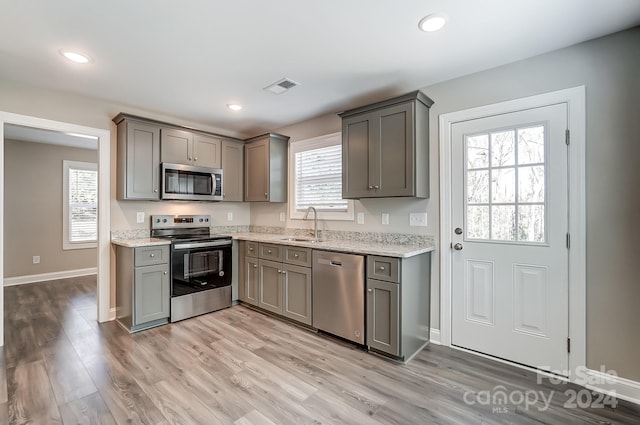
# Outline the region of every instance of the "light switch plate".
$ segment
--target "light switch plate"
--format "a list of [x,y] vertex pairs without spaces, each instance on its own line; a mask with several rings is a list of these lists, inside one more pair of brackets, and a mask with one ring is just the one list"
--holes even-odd
[[426,227],[427,225],[427,213],[410,213],[410,215],[409,222],[410,226],[419,226]]
[[137,223],[144,223],[145,219],[145,213],[143,212],[137,212],[136,215],[136,219]]
[[227,221],[233,221],[233,212],[227,212]]
[[381,224],[384,225],[388,225],[389,223],[389,213],[382,213],[381,216]]
[[33,264],[39,264],[40,262],[40,256],[33,256]]
[[364,213],[360,212],[358,213],[357,214],[357,224],[364,224]]

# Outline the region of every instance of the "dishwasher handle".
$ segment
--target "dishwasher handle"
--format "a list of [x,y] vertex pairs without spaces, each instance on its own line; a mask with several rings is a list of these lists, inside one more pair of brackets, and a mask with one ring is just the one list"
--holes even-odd
[[330,265],[335,266],[342,266],[342,262],[338,261],[330,260],[329,263]]

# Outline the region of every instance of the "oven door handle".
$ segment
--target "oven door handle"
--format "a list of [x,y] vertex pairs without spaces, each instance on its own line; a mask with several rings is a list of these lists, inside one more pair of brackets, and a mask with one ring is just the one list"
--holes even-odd
[[231,246],[231,244],[227,239],[222,241],[197,242],[191,243],[182,243],[174,245],[174,249],[177,250],[197,248],[218,247],[222,247]]

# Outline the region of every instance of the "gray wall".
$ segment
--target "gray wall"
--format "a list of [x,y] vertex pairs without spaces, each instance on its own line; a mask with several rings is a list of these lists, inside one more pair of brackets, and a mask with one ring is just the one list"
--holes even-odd
[[[69,160],[87,162],[96,162],[97,154],[96,150],[73,148],[39,143],[5,140],[5,194],[4,277],[12,277],[96,267],[97,253],[95,248],[67,250],[62,250],[63,227],[63,160]],[[32,258],[35,254],[41,257],[41,264],[32,264]]]
[[[640,76],[640,26],[627,31],[507,65],[422,88],[435,102],[430,112],[431,200],[423,201],[378,200],[357,202],[356,209],[368,213],[366,224],[360,227],[352,222],[331,222],[325,224],[326,228],[383,231],[439,233],[439,191],[438,118],[441,114],[581,85],[586,86],[587,149],[587,363],[590,368],[599,369],[601,365],[629,379],[640,381],[640,369],[636,360],[640,357],[640,316],[637,305],[640,300],[640,278],[635,266],[637,261],[634,245],[640,238],[640,203],[637,192],[640,187]],[[277,130],[298,140],[339,131],[340,123],[334,113]],[[279,225],[277,212],[286,210],[286,205],[253,205],[251,213],[252,224]],[[439,328],[439,281],[438,258],[434,257],[432,301],[432,324]],[[409,227],[406,218],[408,212],[421,209],[428,213],[428,228]],[[390,226],[381,226],[379,214],[383,211],[390,212]],[[295,221],[286,224],[293,227],[302,227]]]

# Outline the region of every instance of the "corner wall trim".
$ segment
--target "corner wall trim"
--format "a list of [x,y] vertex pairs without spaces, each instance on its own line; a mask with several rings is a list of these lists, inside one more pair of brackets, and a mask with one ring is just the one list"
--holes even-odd
[[77,277],[96,274],[98,269],[95,267],[93,268],[89,268],[55,272],[21,276],[5,278],[3,280],[5,286],[11,286],[31,283]]
[[111,307],[109,311],[109,321],[112,321],[116,319],[116,309],[115,307]]
[[628,401],[636,404],[640,404],[640,382],[633,381],[625,378],[605,373],[599,370],[587,369],[585,374],[588,381],[586,388],[606,394],[622,400]]
[[441,336],[440,331],[439,329],[431,328],[430,331],[430,343],[433,344],[437,345],[441,345]]

